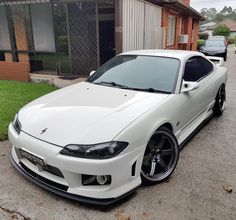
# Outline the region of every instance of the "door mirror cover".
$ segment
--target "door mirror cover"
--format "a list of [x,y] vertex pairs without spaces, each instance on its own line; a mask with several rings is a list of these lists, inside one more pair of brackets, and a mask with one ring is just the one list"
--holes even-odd
[[183,81],[182,88],[181,92],[183,93],[187,93],[198,89],[199,87],[199,83],[197,82],[191,82]]
[[90,72],[89,76],[92,76],[96,71],[95,72],[94,70]]

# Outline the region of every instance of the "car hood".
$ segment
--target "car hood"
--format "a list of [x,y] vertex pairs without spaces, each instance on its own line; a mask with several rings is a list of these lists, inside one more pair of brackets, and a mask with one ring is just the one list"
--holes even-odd
[[112,140],[124,129],[135,120],[155,105],[156,106],[160,105],[168,96],[167,94],[161,94],[135,91],[109,87],[83,82],[57,91],[40,98],[32,102],[19,111],[19,120],[22,125],[22,131],[36,138],[61,146],[65,146],[69,144],[90,144],[106,142]]

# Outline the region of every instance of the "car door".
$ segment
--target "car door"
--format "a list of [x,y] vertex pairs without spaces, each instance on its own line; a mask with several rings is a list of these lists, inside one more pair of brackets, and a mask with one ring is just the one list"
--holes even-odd
[[212,101],[212,93],[211,80],[214,67],[210,62],[203,57],[199,56],[192,57],[186,62],[184,75],[183,78],[183,82],[197,82],[199,86],[198,89],[187,92],[180,92],[179,98],[183,104],[181,106],[178,113],[180,121],[179,126],[179,136],[192,126],[195,122],[206,114],[208,110],[208,107]]

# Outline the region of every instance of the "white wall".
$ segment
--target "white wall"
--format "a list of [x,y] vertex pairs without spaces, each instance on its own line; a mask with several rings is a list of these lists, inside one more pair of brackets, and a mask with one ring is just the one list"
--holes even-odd
[[162,44],[162,29],[161,27],[162,11],[161,7],[156,6],[146,2],[137,0],[123,0],[123,52],[127,51],[143,49],[154,49],[161,48]]

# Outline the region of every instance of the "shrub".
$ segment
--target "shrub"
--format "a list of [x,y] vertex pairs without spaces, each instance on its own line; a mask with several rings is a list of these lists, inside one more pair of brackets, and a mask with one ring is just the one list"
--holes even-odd
[[228,43],[231,44],[235,44],[236,42],[236,36],[232,36],[234,37],[229,37],[228,39]]
[[199,33],[199,36],[198,34],[199,39],[206,40],[209,38],[209,34],[207,33]]
[[197,44],[197,49],[199,50],[201,46],[205,43],[205,40],[201,39],[198,39]]
[[230,33],[230,31],[229,27],[225,26],[227,25],[221,24],[219,25],[217,25],[213,32],[213,36],[217,36],[216,35],[228,37]]

